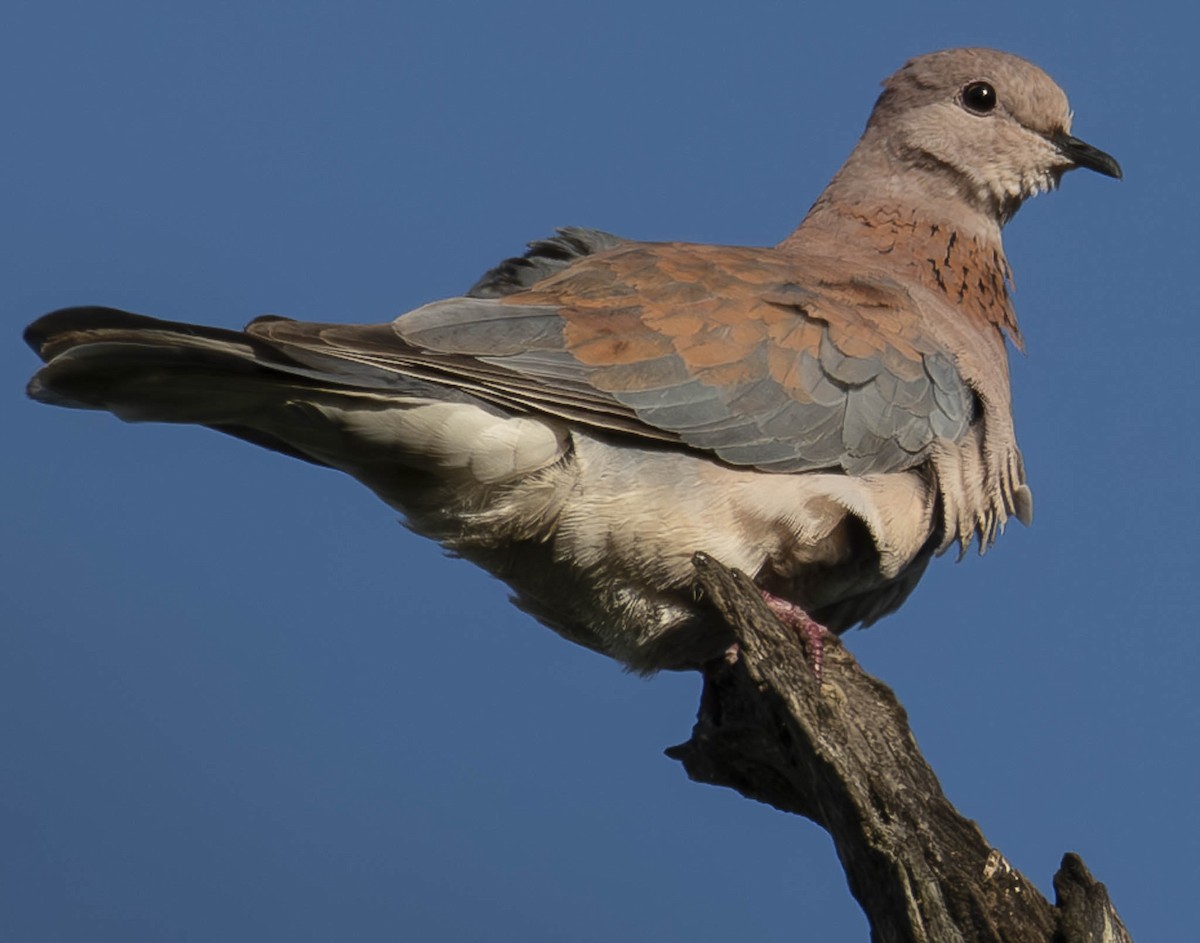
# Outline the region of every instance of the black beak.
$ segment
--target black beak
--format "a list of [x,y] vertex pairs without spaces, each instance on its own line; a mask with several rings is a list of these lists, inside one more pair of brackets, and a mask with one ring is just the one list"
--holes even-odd
[[1051,135],[1050,140],[1064,157],[1070,161],[1073,167],[1083,167],[1120,180],[1124,176],[1121,167],[1112,156],[1063,131],[1059,131]]

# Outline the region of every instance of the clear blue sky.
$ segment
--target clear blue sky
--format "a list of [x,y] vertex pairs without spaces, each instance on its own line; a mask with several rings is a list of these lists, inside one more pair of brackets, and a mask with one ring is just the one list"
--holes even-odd
[[201,430],[125,425],[105,415],[53,410],[22,399],[35,359],[18,340],[24,323],[63,304],[102,303],[169,318],[238,326],[257,314],[372,322],[467,288],[486,267],[560,225],[590,225],[645,239],[771,244],[792,228],[857,138],[882,78],[911,55],[953,45],[992,45],[1033,58],[1068,89],[1079,135],[1123,161],[1124,183],[1081,172],[1024,209],[1005,233],[1029,355],[1014,359],[1017,421],[1038,511],[1031,530],[1014,525],[985,559],[939,560],[902,613],[846,640],[865,665],[895,687],[950,797],[1045,893],[1061,853],[1076,849],[1105,882],[1138,941],[1192,939],[1195,862],[1200,856],[1197,660],[1198,300],[1184,282],[1197,271],[1195,8],[1122,3],[880,6],[761,3],[68,3],[7,0],[0,22],[4,141],[0,163],[0,287],[6,443],[0,509],[0,936],[9,941],[410,940],[866,940],[867,931],[823,831],[724,791],[692,784],[660,750],[687,737],[700,689],[696,676],[629,677],[607,660],[567,644],[507,605],[503,587],[404,531],[390,511],[350,480]]

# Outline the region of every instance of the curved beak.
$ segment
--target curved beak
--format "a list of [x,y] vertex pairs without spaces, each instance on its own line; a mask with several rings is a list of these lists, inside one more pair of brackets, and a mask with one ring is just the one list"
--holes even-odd
[[1123,172],[1118,162],[1110,155],[1063,131],[1058,131],[1050,136],[1051,142],[1070,163],[1072,167],[1080,167],[1090,169],[1104,175],[1119,179],[1123,178]]

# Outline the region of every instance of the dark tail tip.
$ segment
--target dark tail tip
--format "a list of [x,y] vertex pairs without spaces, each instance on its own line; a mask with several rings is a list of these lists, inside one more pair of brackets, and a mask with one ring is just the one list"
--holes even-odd
[[49,360],[52,354],[47,348],[54,337],[82,330],[93,330],[100,327],[144,327],[154,323],[154,319],[103,306],[79,306],[60,309],[45,315],[32,322],[23,332],[24,341],[44,360]]

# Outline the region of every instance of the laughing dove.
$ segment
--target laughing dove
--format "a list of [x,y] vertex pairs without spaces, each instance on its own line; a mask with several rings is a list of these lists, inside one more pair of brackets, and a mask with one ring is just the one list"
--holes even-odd
[[772,248],[634,242],[588,229],[565,229],[485,274],[464,296],[429,304],[382,325],[316,324],[263,316],[241,332],[162,321],[104,308],[71,308],[42,317],[25,337],[46,363],[28,387],[31,397],[55,405],[109,410],[124,420],[195,423],[352,475],[403,514],[410,527],[510,584],[517,604],[566,637],[640,670],[693,668],[725,652],[730,631],[696,601],[691,560],[697,550],[750,574],[775,606],[838,632],[893,612],[912,591],[932,556],[955,544],[988,546],[1010,516],[1029,521],[1031,498],[1013,428],[1005,338],[1020,344],[1000,230],[1026,198],[1055,187],[1064,171],[1080,166],[1120,178],[1117,161],[1071,135],[1067,97],[1043,71],[1018,57],[984,49],[958,49],[915,58],[887,80],[859,143],[796,231]]

